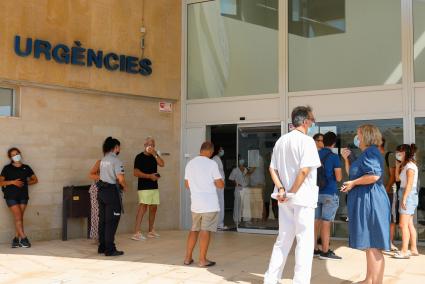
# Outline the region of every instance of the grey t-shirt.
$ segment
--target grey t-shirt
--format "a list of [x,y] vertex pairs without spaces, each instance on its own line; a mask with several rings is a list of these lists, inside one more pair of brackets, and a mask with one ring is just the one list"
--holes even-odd
[[104,158],[101,160],[100,167],[100,180],[112,184],[116,184],[117,182],[117,175],[122,174],[124,174],[124,168],[122,162],[118,159],[116,154],[111,152],[107,154],[106,154]]

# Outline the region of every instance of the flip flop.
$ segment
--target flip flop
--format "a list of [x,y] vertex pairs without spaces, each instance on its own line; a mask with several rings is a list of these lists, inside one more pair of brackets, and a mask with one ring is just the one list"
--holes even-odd
[[417,252],[418,253],[412,253],[409,255],[413,256],[417,256],[421,255]]
[[191,265],[194,261],[192,258],[188,263],[184,262],[184,265]]
[[198,265],[201,267],[210,267],[216,265],[216,262],[212,261],[209,261],[207,264],[203,265]]

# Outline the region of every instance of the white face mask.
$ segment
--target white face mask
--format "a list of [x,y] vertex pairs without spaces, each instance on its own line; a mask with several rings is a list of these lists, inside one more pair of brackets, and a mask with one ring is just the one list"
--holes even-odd
[[239,159],[239,164],[240,166],[244,166],[245,162],[245,160],[241,159],[240,161]]
[[22,158],[20,154],[16,154],[18,155],[13,156],[11,159],[15,162],[20,162]]
[[224,150],[220,150],[218,154],[220,157],[224,156]]
[[395,160],[402,161],[403,157],[401,153],[396,153],[395,158],[397,159]]

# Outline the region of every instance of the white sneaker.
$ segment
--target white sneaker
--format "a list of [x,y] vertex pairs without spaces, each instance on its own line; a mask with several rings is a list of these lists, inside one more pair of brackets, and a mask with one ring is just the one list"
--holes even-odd
[[131,239],[137,241],[146,240],[146,238],[143,234],[139,232],[140,233],[134,234],[131,238]]
[[154,231],[150,231],[152,232],[149,232],[147,236],[149,237],[147,238],[158,238],[161,236],[159,234]]

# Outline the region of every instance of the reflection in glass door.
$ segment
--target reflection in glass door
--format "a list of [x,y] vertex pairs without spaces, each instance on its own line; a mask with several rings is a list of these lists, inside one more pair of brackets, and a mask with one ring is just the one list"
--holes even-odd
[[235,208],[235,212],[241,212],[236,219],[237,229],[241,232],[251,232],[274,233],[278,228],[278,210],[277,203],[269,197],[273,191],[274,186],[269,173],[269,166],[274,145],[281,135],[281,125],[261,125],[243,126],[239,125],[237,133],[238,137],[238,153],[239,169],[244,175],[245,180],[243,186],[234,189],[239,191],[235,193],[235,197],[239,200],[239,208]]

